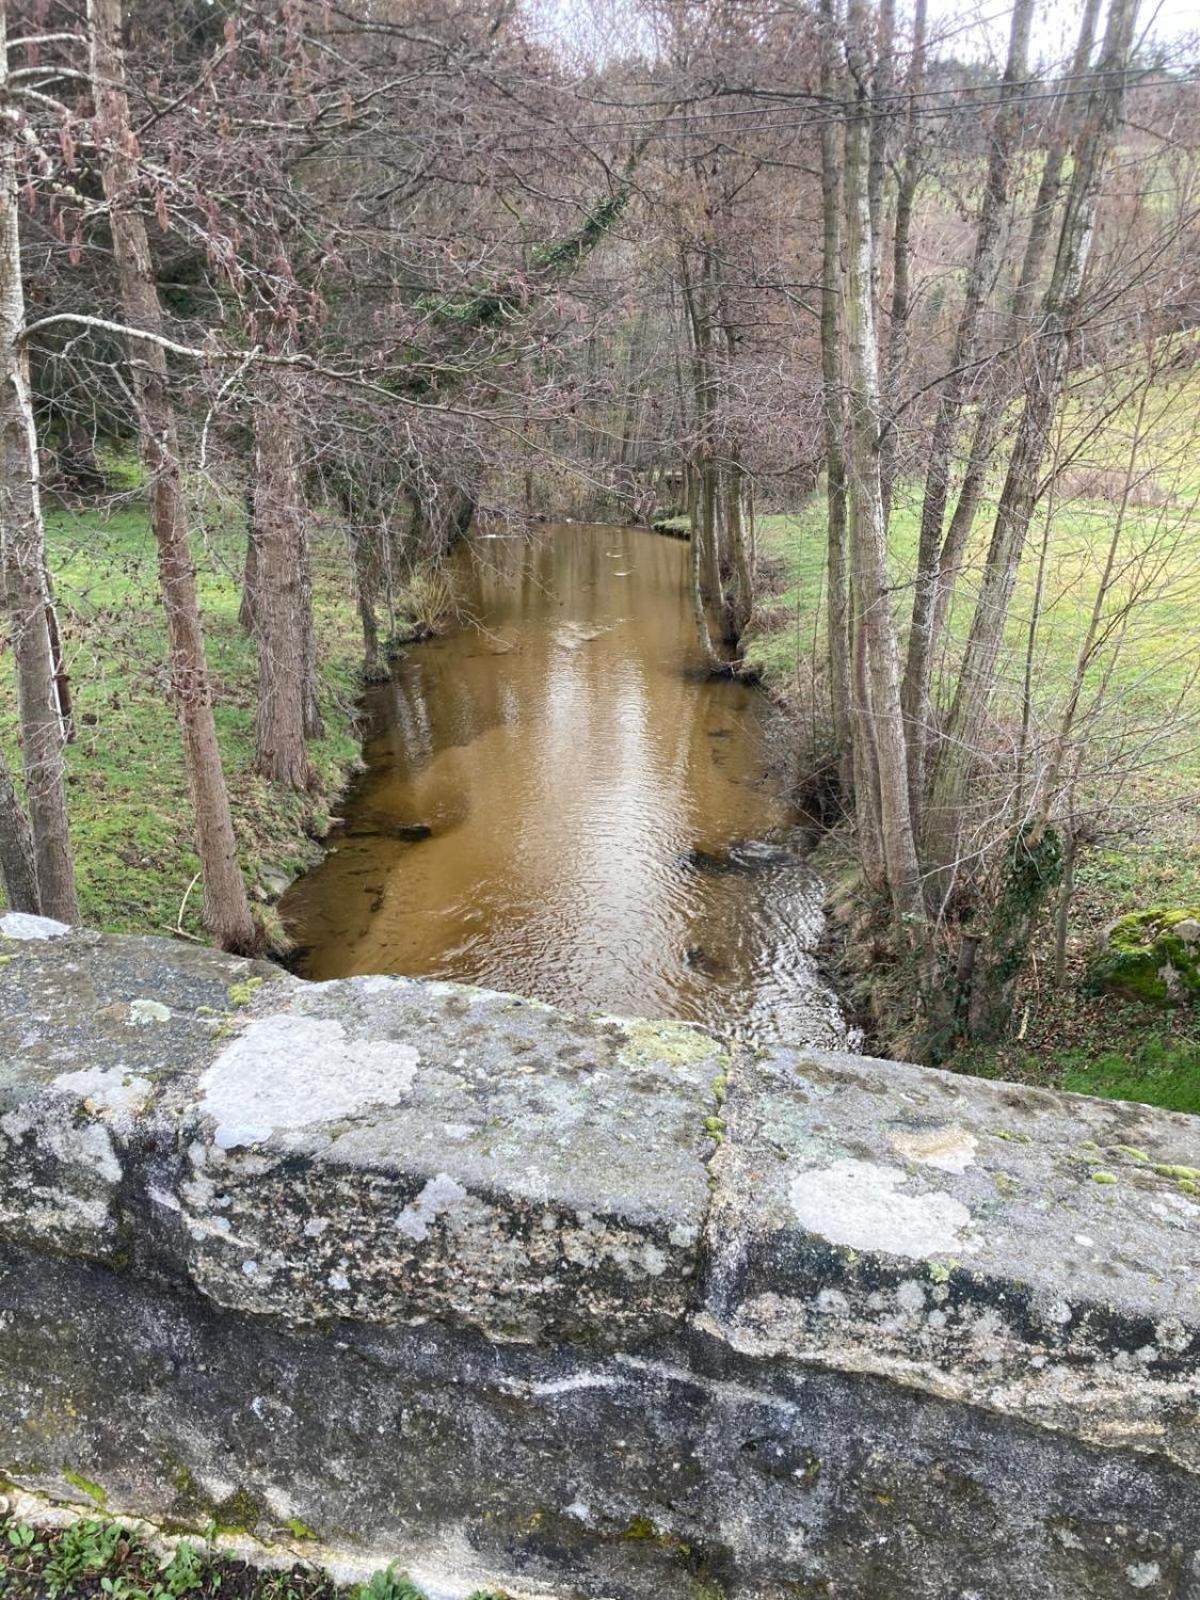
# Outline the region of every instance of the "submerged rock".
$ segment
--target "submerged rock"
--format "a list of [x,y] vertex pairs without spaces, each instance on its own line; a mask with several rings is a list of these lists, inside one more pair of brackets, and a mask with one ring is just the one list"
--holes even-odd
[[684,852],[677,858],[684,868],[710,875],[734,874],[747,876],[796,863],[798,858],[794,852],[780,845],[762,841],[737,841],[726,852],[716,853],[695,847]]

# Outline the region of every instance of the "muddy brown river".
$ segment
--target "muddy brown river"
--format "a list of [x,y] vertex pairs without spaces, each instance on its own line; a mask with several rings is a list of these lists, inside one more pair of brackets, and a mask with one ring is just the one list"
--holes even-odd
[[367,696],[366,772],[346,801],[327,859],[290,890],[281,908],[309,979],[384,972],[449,979],[522,993],[574,1010],[696,1020],[748,1038],[840,1043],[845,1036],[836,1001],[818,974],[812,953],[821,929],[822,887],[804,859],[804,834],[768,768],[771,711],[761,692],[735,681],[704,677],[689,600],[687,544],[635,529],[565,524],[526,536],[477,538],[458,551],[451,565],[462,616],[451,632],[403,651],[390,680]]

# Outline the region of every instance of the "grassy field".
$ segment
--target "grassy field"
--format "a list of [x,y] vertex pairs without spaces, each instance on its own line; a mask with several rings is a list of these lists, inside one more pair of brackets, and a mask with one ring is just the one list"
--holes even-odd
[[[1046,941],[1038,949],[1021,997],[1015,1040],[997,1052],[962,1054],[954,1064],[973,1071],[1028,1079],[1200,1112],[1200,1017],[1186,1005],[1173,1014],[1083,993],[1079,984],[1102,929],[1124,912],[1157,905],[1200,906],[1200,648],[1196,641],[1200,606],[1200,378],[1190,366],[1154,385],[1139,417],[1110,376],[1103,397],[1082,384],[1067,410],[1063,448],[1078,448],[1050,518],[1043,501],[1023,563],[1008,625],[1008,656],[995,705],[1002,725],[1019,726],[1039,560],[1048,525],[1042,611],[1031,660],[1031,722],[1035,738],[1053,734],[1102,577],[1134,435],[1141,432],[1136,479],[1105,614],[1110,620],[1129,609],[1087,671],[1084,710],[1106,700],[1094,723],[1078,803],[1094,820],[1097,841],[1081,853],[1072,912],[1068,988],[1054,987]],[[819,496],[793,514],[759,517],[756,532],[768,590],[745,654],[774,692],[802,707],[823,695],[825,513]],[[920,486],[900,485],[893,513],[891,539],[899,618],[908,609],[917,546]],[[966,639],[994,508],[983,506],[949,630],[950,666]]]
[[[192,848],[190,807],[177,724],[168,697],[165,630],[146,506],[132,486],[120,505],[108,512],[59,510],[48,512],[48,550],[75,703],[77,736],[68,753],[68,796],[83,920],[92,926],[139,932],[172,931],[199,864]],[[308,797],[278,790],[253,774],[253,729],[257,666],[254,647],[237,622],[246,528],[239,508],[214,504],[192,525],[218,728],[243,863],[253,895],[262,905],[269,932],[272,919],[265,903],[282,882],[317,859],[312,835],[324,830],[330,805],[359,755],[352,724],[361,644],[347,561],[338,530],[316,523],[313,538],[319,665],[327,736],[311,748],[320,786]],[[0,679],[0,732],[16,768],[14,691],[10,666]],[[198,934],[199,889],[189,895],[182,926]]]

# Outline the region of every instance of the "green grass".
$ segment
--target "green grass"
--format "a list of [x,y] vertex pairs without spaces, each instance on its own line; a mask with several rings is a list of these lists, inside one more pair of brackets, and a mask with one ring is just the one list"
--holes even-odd
[[[173,931],[181,904],[199,866],[192,844],[190,808],[179,733],[168,695],[165,630],[147,510],[134,489],[113,512],[53,510],[47,518],[47,547],[74,698],[77,738],[68,751],[68,799],[83,922],[120,931]],[[317,857],[311,836],[327,823],[327,809],[359,754],[352,723],[361,643],[350,584],[350,566],[338,531],[316,519],[312,536],[319,667],[326,736],[310,750],[319,781],[313,796],[299,796],[272,786],[252,773],[257,664],[254,647],[237,622],[246,533],[240,508],[210,500],[192,526],[218,732],[243,863],[254,897],[267,898],[266,880],[295,875]],[[0,733],[16,769],[14,689],[10,669],[0,682]],[[189,895],[184,928],[199,934],[199,888]]]
[[1153,1035],[1128,1054],[1109,1051],[1095,1059],[1067,1059],[1061,1077],[1061,1087],[1074,1092],[1152,1104],[1171,1110],[1200,1114],[1200,1039],[1185,1037],[1169,1038]]

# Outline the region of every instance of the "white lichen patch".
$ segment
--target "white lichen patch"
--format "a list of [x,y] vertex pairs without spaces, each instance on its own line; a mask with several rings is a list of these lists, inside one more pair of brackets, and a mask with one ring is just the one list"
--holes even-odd
[[97,1113],[106,1113],[121,1119],[135,1116],[143,1110],[153,1093],[154,1086],[149,1079],[117,1068],[87,1068],[58,1075],[53,1081],[54,1087],[81,1100],[87,1110]]
[[1125,1574],[1132,1588],[1136,1590],[1145,1590],[1157,1583],[1161,1575],[1161,1569],[1158,1562],[1151,1561],[1143,1563],[1132,1563],[1125,1567]]
[[974,1161],[978,1142],[974,1135],[955,1123],[938,1128],[894,1134],[891,1141],[894,1150],[917,1164],[956,1174],[962,1174]]
[[70,927],[60,921],[27,913],[10,912],[0,915],[0,935],[13,940],[34,941],[54,939],[70,933]]
[[440,1173],[427,1182],[419,1194],[395,1219],[395,1229],[416,1241],[421,1242],[427,1237],[430,1226],[438,1216],[458,1205],[467,1198],[468,1191],[446,1173]]
[[279,1014],[250,1022],[200,1077],[201,1108],[216,1121],[215,1144],[223,1150],[265,1141],[275,1132],[355,1117],[373,1107],[399,1105],[409,1097],[419,1059],[418,1051],[404,1043],[350,1040],[343,1025],[336,1020]]
[[146,998],[139,998],[130,1002],[128,1021],[129,1026],[150,1026],[169,1021],[171,1017],[170,1008],[161,1002]]
[[915,1259],[974,1250],[978,1246],[971,1235],[972,1218],[967,1206],[942,1192],[901,1193],[910,1177],[900,1168],[845,1157],[827,1167],[804,1170],[791,1181],[787,1193],[796,1218],[803,1227],[833,1243],[864,1251],[875,1251]]

